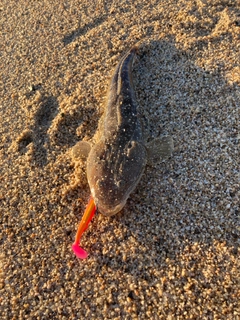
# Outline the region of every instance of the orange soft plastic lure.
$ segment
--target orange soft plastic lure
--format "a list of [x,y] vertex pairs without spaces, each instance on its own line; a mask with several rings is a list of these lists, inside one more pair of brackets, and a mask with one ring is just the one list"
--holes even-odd
[[82,235],[87,228],[94,215],[96,211],[96,207],[93,198],[91,197],[86,208],[83,216],[78,228],[77,233],[75,239],[75,241],[72,246],[72,249],[77,257],[81,259],[83,259],[87,258],[88,254],[84,249],[80,247],[79,242],[80,244],[80,239]]

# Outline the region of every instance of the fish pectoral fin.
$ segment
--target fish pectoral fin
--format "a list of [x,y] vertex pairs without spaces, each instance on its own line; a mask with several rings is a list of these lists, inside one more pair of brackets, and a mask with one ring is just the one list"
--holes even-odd
[[153,140],[147,143],[146,146],[148,157],[148,162],[151,164],[155,164],[160,162],[168,158],[172,155],[174,148],[173,140],[171,136],[165,136],[161,138],[156,138]]
[[86,160],[91,149],[91,144],[85,141],[79,141],[74,147],[73,145],[72,152],[72,156],[74,160]]

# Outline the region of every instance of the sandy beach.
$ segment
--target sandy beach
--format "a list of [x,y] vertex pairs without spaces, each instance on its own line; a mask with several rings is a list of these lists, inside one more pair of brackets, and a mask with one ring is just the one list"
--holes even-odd
[[[160,1],[58,1],[2,0],[0,7],[0,94],[0,177],[0,318],[5,320],[36,319],[114,319],[159,320],[191,319],[240,320],[239,296],[240,292],[239,234],[240,191],[240,10],[236,0]],[[133,70],[133,78],[140,115],[148,119],[150,128],[149,140],[166,135],[173,136],[175,148],[171,158],[155,165],[148,165],[141,180],[122,211],[113,217],[106,217],[101,214],[96,215],[82,239],[81,245],[90,253],[86,260],[77,259],[71,249],[78,225],[90,195],[86,174],[86,163],[72,159],[72,148],[80,140],[92,142],[103,112],[109,80],[116,65],[125,52],[138,42],[139,47]]]

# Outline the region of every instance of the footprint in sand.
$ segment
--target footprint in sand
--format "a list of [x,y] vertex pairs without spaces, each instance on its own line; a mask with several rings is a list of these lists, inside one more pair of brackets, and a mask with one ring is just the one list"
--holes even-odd
[[33,161],[36,165],[40,166],[44,166],[47,162],[47,149],[46,147],[49,143],[49,138],[47,132],[52,123],[52,122],[58,111],[58,101],[54,96],[41,94],[39,91],[33,99],[32,99],[27,107],[28,111],[29,124],[28,124],[26,129],[22,132],[16,140],[16,148],[20,155],[27,154],[30,161]]
[[[21,133],[14,143],[14,149],[21,155],[27,155],[28,161],[32,162],[41,167],[47,164],[49,154],[52,148],[61,147],[62,152],[63,152],[73,146],[78,141],[85,137],[92,137],[97,127],[97,123],[96,110],[93,105],[81,106],[81,103],[75,103],[68,97],[59,105],[57,99],[53,96],[42,94],[40,90],[28,95],[26,105],[24,108],[27,114],[28,123],[25,130],[21,132]],[[76,100],[76,96],[71,99]]]

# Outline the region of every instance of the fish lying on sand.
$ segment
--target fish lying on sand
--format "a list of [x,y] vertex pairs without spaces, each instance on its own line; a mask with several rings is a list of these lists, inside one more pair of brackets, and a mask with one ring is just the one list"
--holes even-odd
[[138,114],[138,108],[133,85],[132,76],[132,65],[138,48],[135,46],[124,55],[118,64],[114,72],[111,80],[107,97],[105,111],[99,125],[99,138],[96,144],[92,147],[87,142],[83,141],[78,142],[73,148],[72,152],[75,159],[80,156],[87,153],[87,177],[93,199],[98,211],[107,216],[113,215],[119,212],[124,206],[130,194],[136,187],[143,173],[148,160],[155,163],[160,162],[163,158],[167,158],[172,154],[173,148],[173,140],[169,135],[162,138],[157,138],[147,143],[146,136],[140,114]]

